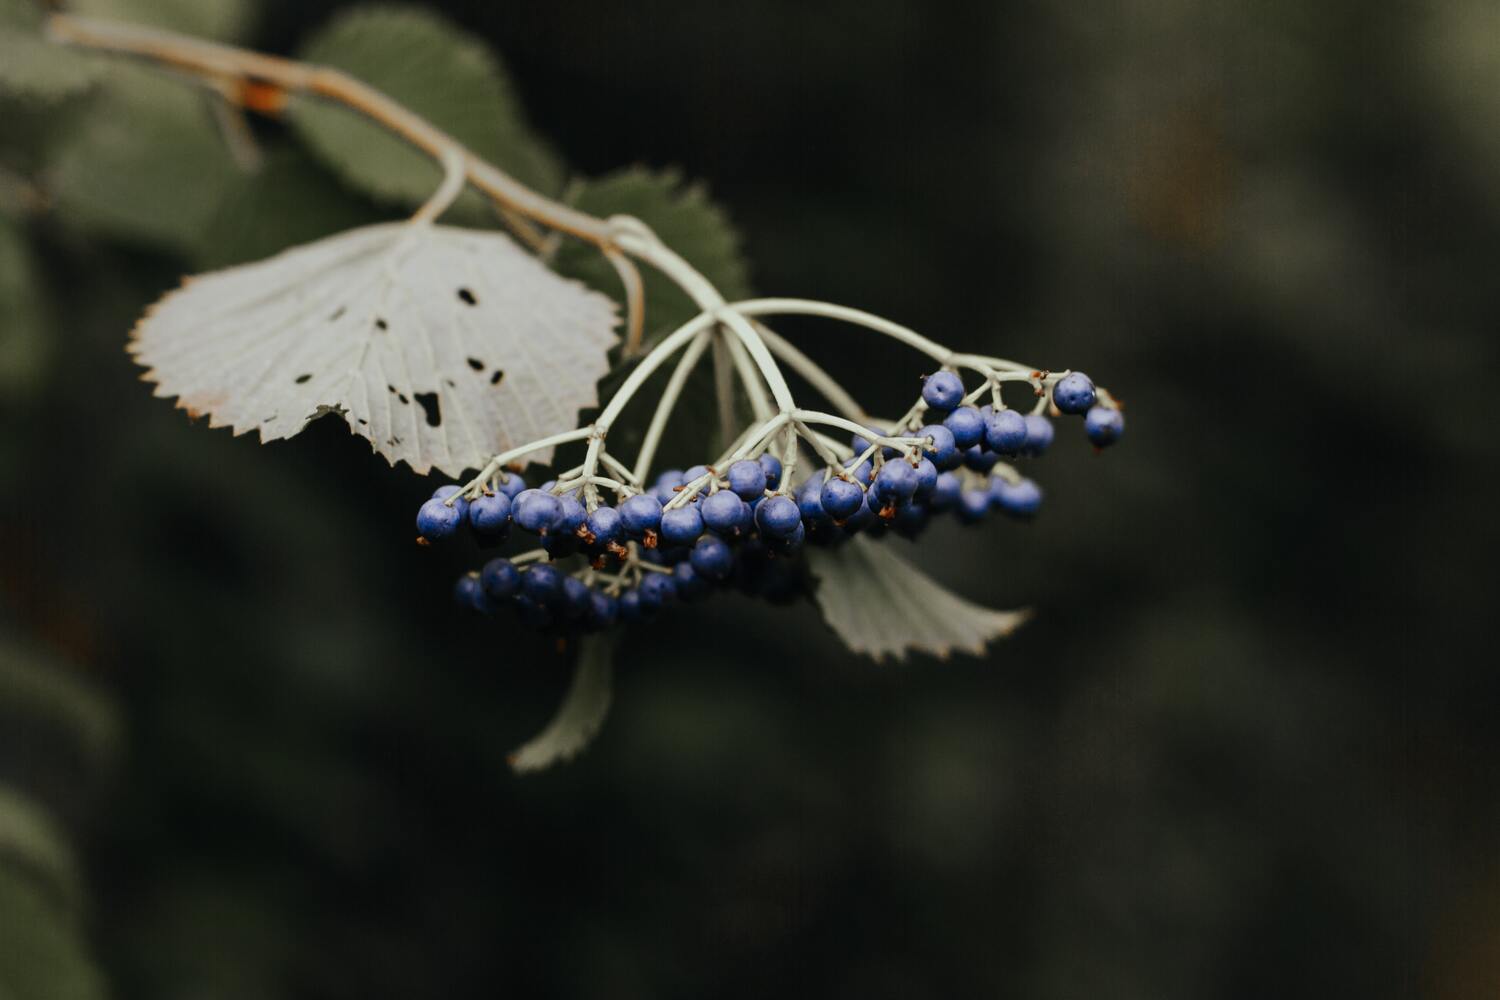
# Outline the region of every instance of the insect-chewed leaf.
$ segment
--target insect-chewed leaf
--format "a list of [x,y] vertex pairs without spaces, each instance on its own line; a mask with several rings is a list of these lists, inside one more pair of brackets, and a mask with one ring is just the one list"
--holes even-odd
[[513,769],[521,773],[544,769],[555,763],[571,759],[587,747],[599,730],[611,704],[613,657],[616,639],[612,636],[596,635],[581,639],[578,661],[570,688],[557,712],[542,732],[514,752],[509,759]]
[[263,441],[291,437],[320,415],[336,413],[392,463],[406,460],[419,474],[435,468],[452,476],[483,465],[495,452],[575,426],[579,409],[597,405],[596,383],[608,368],[607,353],[617,340],[615,306],[608,298],[553,273],[502,233],[402,222],[362,227],[286,251],[266,260],[199,276],[155,304],[136,327],[130,348],[161,396],[178,398],[180,407],[240,433],[256,430]]
[[879,660],[887,656],[902,660],[911,650],[944,658],[954,650],[981,656],[987,643],[1010,634],[1030,616],[1028,611],[995,611],[970,603],[926,576],[890,549],[888,542],[876,543],[858,536],[836,549],[811,548],[807,551],[811,569],[818,581],[816,597],[826,620],[850,649]]

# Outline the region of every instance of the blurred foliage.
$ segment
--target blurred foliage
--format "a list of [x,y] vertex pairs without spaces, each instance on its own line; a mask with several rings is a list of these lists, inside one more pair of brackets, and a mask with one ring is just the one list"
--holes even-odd
[[[939,530],[924,545],[924,567],[974,601],[1038,613],[987,660],[879,668],[842,651],[811,609],[730,602],[623,640],[612,717],[588,755],[537,778],[513,778],[505,756],[547,720],[569,678],[550,643],[457,617],[446,584],[478,555],[410,547],[410,514],[431,484],[391,470],[331,425],[267,448],[193,425],[146,391],[120,347],[140,311],[191,269],[237,262],[395,211],[421,192],[385,196],[334,150],[305,151],[298,129],[255,122],[258,172],[228,157],[208,95],[127,69],[46,61],[3,0],[0,77],[0,997],[151,997],[758,996],[787,987],[831,997],[1478,997],[1500,991],[1499,680],[1489,661],[1496,446],[1486,420],[1500,292],[1490,273],[1497,234],[1493,7],[1477,0],[1424,4],[1135,2],[791,5],[444,4],[454,57],[406,67],[445,109],[485,94],[497,146],[520,121],[536,121],[585,180],[570,193],[582,201],[610,188],[666,234],[674,203],[723,220],[675,182],[648,183],[619,165],[679,163],[731,208],[761,290],[852,302],[982,350],[1086,368],[1130,403],[1130,439],[1098,461],[1068,438],[1039,470],[1050,508],[1030,529]],[[244,5],[133,1],[119,13],[287,53],[365,13],[330,1]],[[878,410],[911,393],[911,358],[812,321],[779,327]],[[729,284],[745,267],[717,220],[696,262]],[[443,73],[477,69],[503,83],[450,92]]]

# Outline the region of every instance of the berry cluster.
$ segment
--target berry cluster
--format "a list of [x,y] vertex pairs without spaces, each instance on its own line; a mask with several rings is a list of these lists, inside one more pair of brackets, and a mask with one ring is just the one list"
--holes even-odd
[[[936,516],[951,513],[963,524],[977,524],[996,512],[1020,519],[1031,518],[1041,506],[1042,490],[1006,460],[1040,457],[1053,441],[1054,427],[1043,408],[1059,414],[1084,414],[1086,435],[1099,447],[1115,442],[1123,431],[1123,417],[1113,401],[1101,402],[1090,378],[1075,371],[1054,379],[1037,372],[1039,410],[1025,416],[1004,406],[994,391],[991,405],[974,407],[984,387],[970,395],[956,372],[941,370],[924,378],[921,398],[890,432],[873,426],[853,435],[848,447],[808,431],[804,438],[823,463],[793,487],[784,462],[765,450],[775,437],[765,437],[722,466],[663,471],[650,486],[587,476],[585,484],[554,480],[531,489],[519,473],[499,471],[479,487],[443,486],[418,511],[416,523],[421,542],[440,541],[466,529],[483,545],[500,545],[516,530],[537,537],[541,547],[514,557],[498,557],[456,581],[455,598],[460,604],[486,614],[508,606],[529,626],[566,633],[598,631],[619,622],[650,622],[666,606],[700,600],[729,585],[777,601],[801,594],[807,574],[798,555],[805,545],[835,546],[856,535],[917,537]],[[601,502],[595,484],[605,484],[616,493],[615,504]],[[787,465],[795,463],[795,443],[786,451]]]

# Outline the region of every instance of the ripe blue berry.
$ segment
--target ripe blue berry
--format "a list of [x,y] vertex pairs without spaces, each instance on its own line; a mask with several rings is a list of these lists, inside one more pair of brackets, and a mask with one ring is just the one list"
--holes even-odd
[[592,545],[600,550],[620,541],[624,530],[621,515],[614,507],[600,506],[588,514],[584,525],[593,538]]
[[[867,520],[863,521],[861,530],[870,538],[880,538],[888,531],[888,519],[881,515],[885,512],[880,501],[875,498],[873,490],[868,490],[866,494],[863,509],[869,516]],[[890,515],[894,517],[894,510],[890,510]]]
[[690,562],[678,562],[673,566],[672,579],[675,584],[677,596],[684,602],[693,602],[709,595],[711,588],[709,582],[700,575],[692,566]]
[[939,473],[934,464],[928,459],[923,457],[914,468],[917,478],[917,485],[912,497],[913,501],[924,501],[929,497],[936,485]]
[[[683,481],[684,485],[691,483],[705,476],[711,475],[709,468],[704,465],[697,465],[688,469],[684,474]],[[707,491],[707,483],[699,486],[697,493],[701,494]]]
[[767,487],[767,472],[760,462],[746,459],[734,462],[727,470],[726,479],[729,489],[747,501],[762,495]]
[[1020,518],[1028,518],[1036,514],[1042,502],[1042,493],[1040,487],[1032,480],[1023,478],[1015,482],[997,476],[992,481],[989,492],[995,505],[1010,516]]
[[821,488],[820,497],[823,510],[836,521],[844,521],[853,515],[864,503],[864,490],[856,483],[834,476]]
[[559,513],[550,530],[557,534],[573,536],[577,534],[578,528],[584,525],[587,519],[587,513],[583,505],[574,495],[569,494],[559,497]]
[[562,593],[557,609],[561,617],[568,620],[575,620],[581,618],[588,612],[592,590],[577,577],[567,576],[562,581]]
[[1105,447],[1115,442],[1123,435],[1125,424],[1123,413],[1117,409],[1096,405],[1089,409],[1085,418],[1085,430],[1089,440],[1098,447]]
[[[874,470],[873,463],[868,460],[860,463],[857,467],[853,467],[852,459],[844,465],[852,480],[862,486],[867,487],[873,482]],[[885,456],[888,458],[897,457],[899,453],[895,453]]]
[[425,502],[419,510],[416,520],[416,528],[419,535],[429,541],[436,541],[453,536],[463,519],[463,513],[458,510],[456,505],[450,508],[442,498],[432,498]]
[[999,456],[979,446],[974,446],[963,454],[963,465],[969,468],[982,473],[988,473],[999,460]]
[[797,503],[802,520],[809,525],[815,525],[827,522],[831,519],[822,506],[821,495],[824,473],[817,472],[802,484],[797,493]]
[[930,510],[934,512],[942,512],[953,509],[959,502],[962,489],[960,476],[952,472],[944,472],[939,474],[935,485],[926,503]]
[[480,582],[486,593],[495,601],[504,601],[514,596],[520,588],[521,576],[520,570],[508,559],[501,557],[489,561],[483,566],[480,576]]
[[1096,396],[1095,386],[1086,374],[1074,371],[1063,377],[1052,387],[1053,401],[1059,411],[1066,414],[1082,414],[1095,404]]
[[961,403],[965,393],[963,382],[956,373],[945,371],[941,371],[925,377],[921,396],[930,408],[942,411],[952,410]]
[[924,504],[912,503],[898,509],[891,523],[892,530],[905,538],[916,538],[926,527],[930,520],[930,511]]
[[992,451],[999,455],[1012,456],[1019,454],[1026,442],[1027,434],[1026,418],[1014,410],[1005,409],[991,414],[986,422],[984,444]]
[[[446,501],[450,498],[461,492],[461,487],[453,484],[449,484],[440,487],[432,493],[432,498]],[[467,515],[469,503],[460,496],[453,502],[452,506],[460,511],[461,518]]]
[[663,542],[672,545],[690,545],[703,533],[704,527],[703,517],[694,505],[667,510],[662,513],[660,521],[660,533]]
[[776,537],[765,537],[764,542],[767,551],[779,555],[789,555],[799,551],[806,537],[806,529],[804,524],[799,520],[788,535]]
[[480,536],[493,541],[502,540],[509,528],[511,505],[510,498],[501,492],[486,496],[480,496],[469,504],[468,517],[471,526]]
[[548,564],[542,563],[529,566],[522,574],[521,585],[521,595],[540,605],[549,606],[561,599],[563,591],[563,577],[559,570]]
[[524,478],[518,473],[507,473],[502,472],[497,485],[498,491],[513,501],[522,492],[527,489],[527,484]]
[[589,607],[584,618],[584,627],[591,631],[601,631],[613,625],[617,619],[618,613],[618,603],[615,598],[598,591],[591,591],[589,599]]
[[683,470],[679,469],[669,469],[661,472],[653,483],[654,486],[664,486],[670,488],[682,486],[686,482]]
[[662,505],[655,497],[645,494],[640,494],[626,499],[619,508],[625,530],[633,537],[638,537],[648,531],[654,531],[659,528],[662,514]]
[[983,520],[989,511],[991,503],[990,493],[984,489],[966,489],[961,492],[957,513],[960,521],[966,524],[974,524]]
[[628,623],[635,623],[647,620],[647,614],[641,603],[639,593],[635,590],[628,590],[621,594],[617,601],[617,616],[620,621]]
[[562,512],[561,504],[557,497],[538,489],[528,489],[518,494],[512,505],[512,519],[514,523],[525,530],[535,533],[547,532]]
[[464,608],[486,614],[490,613],[493,609],[493,604],[485,593],[477,576],[471,573],[461,576],[455,583],[453,594],[455,603]]
[[721,490],[699,501],[700,512],[705,526],[710,530],[722,535],[733,536],[741,534],[749,530],[751,523],[751,511],[747,504],[733,492],[726,490]]
[[669,573],[646,573],[639,585],[639,589],[643,603],[650,602],[659,607],[675,602],[677,595],[677,589],[673,578]]
[[946,426],[939,424],[930,424],[921,428],[914,436],[932,439],[932,444],[925,447],[923,453],[940,471],[955,468],[962,462],[962,455],[957,447],[954,435]]
[[876,476],[872,488],[876,500],[884,507],[894,507],[908,502],[916,491],[918,484],[918,475],[915,469],[905,460],[898,459],[885,462]]
[[733,553],[725,542],[711,534],[700,538],[693,547],[690,557],[690,564],[700,575],[709,580],[721,580],[726,578],[733,569],[734,561]]
[[1052,442],[1055,433],[1051,421],[1039,414],[1032,414],[1025,417],[1027,432],[1026,440],[1022,450],[1026,455],[1039,456],[1045,452]]
[[943,424],[951,433],[957,448],[963,450],[981,442],[985,432],[985,422],[978,409],[971,406],[961,406],[954,410],[943,420]]
[[760,455],[758,461],[765,473],[766,481],[766,489],[774,491],[780,487],[783,470],[781,460],[767,453]]
[[762,535],[772,538],[784,538],[791,535],[801,523],[800,512],[795,502],[785,496],[777,495],[766,499],[756,511],[755,522]]

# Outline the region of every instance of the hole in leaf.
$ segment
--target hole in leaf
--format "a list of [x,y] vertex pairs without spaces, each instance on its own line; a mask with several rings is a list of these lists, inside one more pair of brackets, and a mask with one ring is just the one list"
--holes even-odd
[[484,363],[478,359],[471,357],[467,358],[467,363],[474,372],[482,372],[484,368]]
[[459,299],[469,306],[473,306],[477,305],[477,298],[471,290],[467,288],[458,288],[457,293]]
[[441,416],[439,399],[435,392],[413,394],[414,398],[423,407],[428,425],[434,427],[441,426]]
[[500,383],[504,376],[504,372],[497,369],[490,377],[489,381],[492,386],[497,385]]
[[388,324],[384,318],[377,317],[375,321],[375,325],[377,329],[384,331],[388,329]]
[[313,376],[309,373],[308,373],[297,376],[294,380],[296,384],[303,384],[309,381]]

